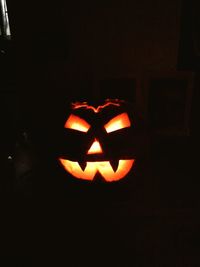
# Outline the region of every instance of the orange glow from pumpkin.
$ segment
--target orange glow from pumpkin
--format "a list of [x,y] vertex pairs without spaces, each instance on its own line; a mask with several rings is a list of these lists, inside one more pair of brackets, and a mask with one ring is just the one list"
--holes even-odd
[[93,143],[87,153],[88,154],[96,154],[103,153],[101,146],[98,140],[96,138]]
[[131,124],[128,116],[127,113],[123,113],[119,115],[118,115],[112,119],[104,126],[106,130],[107,134],[108,133],[119,130],[123,128],[130,127]]
[[72,103],[72,108],[74,109],[78,109],[83,107],[87,109],[91,109],[96,113],[100,112],[103,109],[108,106],[112,105],[116,106],[120,106],[120,103],[117,103],[120,101],[117,99],[113,100],[107,100],[105,104],[103,105],[101,105],[96,108],[87,104],[87,102],[81,102],[83,103],[78,102]]
[[89,130],[90,126],[85,120],[75,115],[71,114],[67,120],[64,126],[66,128],[67,128],[83,132],[87,132]]
[[134,159],[128,160],[119,160],[119,164],[117,169],[118,170],[114,171],[109,161],[107,161],[87,162],[86,166],[83,172],[78,162],[76,162],[60,158],[59,160],[66,171],[68,172],[75,177],[80,179],[93,181],[92,180],[94,179],[96,173],[99,172],[105,180],[105,181],[110,182],[117,181],[125,177],[131,169],[134,162]]

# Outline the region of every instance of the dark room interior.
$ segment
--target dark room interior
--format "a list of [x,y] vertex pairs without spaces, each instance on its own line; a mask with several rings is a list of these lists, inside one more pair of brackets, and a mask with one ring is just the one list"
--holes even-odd
[[[197,0],[170,0],[84,1],[45,1],[37,2],[0,0],[0,158],[1,234],[0,266],[24,267],[57,266],[83,267],[87,266],[154,267],[200,267],[199,257],[200,253],[199,137],[200,41],[200,5]],[[97,158],[102,162],[109,161],[112,175],[105,174],[102,165],[95,164],[93,175],[86,179],[86,172],[88,165]],[[60,161],[61,156],[78,162],[82,174],[81,179]],[[120,114],[125,114],[126,118],[125,126],[109,133],[109,123]],[[120,168],[120,159],[132,161],[131,167],[118,178],[117,173]],[[70,119],[78,117],[85,128],[77,133],[77,126],[69,126]],[[91,149],[94,143],[98,145],[94,154]]]

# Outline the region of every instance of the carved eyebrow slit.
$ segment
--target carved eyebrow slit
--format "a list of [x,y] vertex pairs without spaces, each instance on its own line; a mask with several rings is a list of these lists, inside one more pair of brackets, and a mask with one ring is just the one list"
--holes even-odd
[[127,113],[122,113],[118,115],[112,119],[106,124],[105,123],[104,127],[107,133],[113,132],[124,128],[130,127],[131,123],[130,124],[130,120]]
[[90,126],[90,124],[88,123],[83,119],[75,115],[71,114],[67,120],[64,126],[64,128],[67,128],[83,132],[87,132],[89,130]]

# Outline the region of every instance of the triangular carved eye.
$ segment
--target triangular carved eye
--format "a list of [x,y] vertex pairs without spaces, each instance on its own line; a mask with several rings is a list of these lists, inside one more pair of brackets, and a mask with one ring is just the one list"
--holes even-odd
[[120,113],[122,114],[118,115],[112,119],[106,124],[105,123],[104,127],[107,133],[113,132],[121,129],[126,128],[131,126],[131,123],[127,113]]
[[71,114],[67,120],[64,126],[66,128],[67,128],[83,132],[87,132],[89,130],[90,126],[90,124],[88,123],[83,119],[75,115]]

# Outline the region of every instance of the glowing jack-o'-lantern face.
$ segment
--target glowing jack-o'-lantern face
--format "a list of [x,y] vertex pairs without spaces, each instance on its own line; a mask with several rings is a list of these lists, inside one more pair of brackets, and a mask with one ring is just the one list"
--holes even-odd
[[[126,138],[127,130],[131,128],[131,121],[128,113],[123,110],[121,102],[118,100],[106,100],[105,104],[97,107],[91,106],[86,103],[76,103],[72,105],[73,113],[70,114],[64,124],[64,130],[68,131],[68,139],[70,139],[69,135],[74,135],[75,139],[68,140],[68,149],[66,148],[69,152],[63,156],[59,157],[59,161],[66,171],[76,178],[91,181],[97,176],[99,176],[107,182],[117,181],[125,177],[131,170],[135,160],[128,155],[118,146],[118,142],[123,142],[123,135],[119,134],[126,131],[124,138]],[[112,139],[115,139],[114,143]]]

